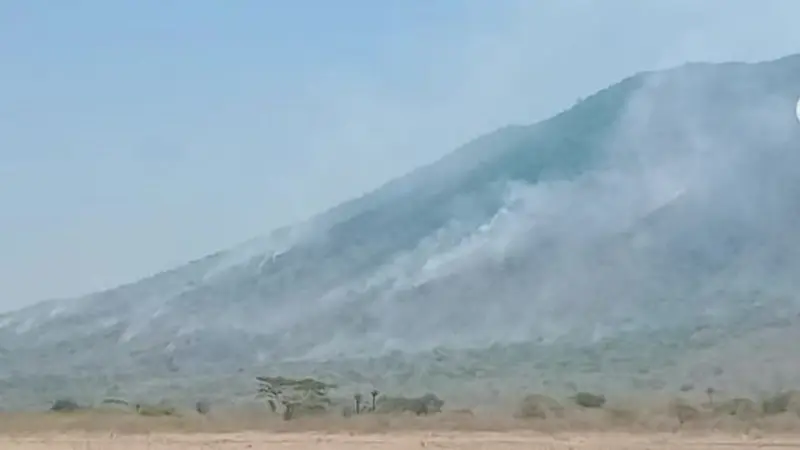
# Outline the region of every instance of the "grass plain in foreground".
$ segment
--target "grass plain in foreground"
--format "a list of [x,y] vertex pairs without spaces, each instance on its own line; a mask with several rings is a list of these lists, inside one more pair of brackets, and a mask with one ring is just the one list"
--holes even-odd
[[419,417],[411,414],[373,414],[347,418],[329,415],[285,421],[275,414],[224,412],[206,415],[187,413],[165,417],[149,417],[126,412],[89,410],[69,413],[5,413],[0,416],[0,448],[28,450],[49,449],[105,449],[158,450],[200,449],[321,448],[346,450],[427,448],[492,449],[639,449],[800,448],[800,419],[792,413],[744,420],[730,415],[715,416],[678,427],[673,416],[655,411],[642,412],[598,410],[569,410],[559,419],[522,419],[498,412],[472,413],[465,411],[445,411],[440,414]]

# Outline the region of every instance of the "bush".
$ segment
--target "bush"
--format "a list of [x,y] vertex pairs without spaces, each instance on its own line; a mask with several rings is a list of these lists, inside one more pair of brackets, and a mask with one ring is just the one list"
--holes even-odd
[[515,415],[518,418],[528,418],[543,419],[563,416],[564,409],[557,401],[547,396],[536,394],[532,394],[524,397]]
[[51,411],[58,412],[72,412],[82,409],[74,400],[68,399],[57,399],[53,404],[50,409]]
[[589,408],[599,408],[603,407],[606,402],[606,399],[604,395],[599,395],[587,392],[578,392],[573,398],[576,404],[582,407]]
[[197,401],[195,405],[195,409],[199,414],[204,415],[208,414],[210,412],[211,406],[209,402],[204,400],[199,400],[201,401]]
[[788,412],[792,412],[799,416],[800,416],[800,391],[785,391],[763,400],[762,405],[762,410],[764,414],[771,415],[780,414]]
[[422,396],[409,398],[405,397],[390,397],[386,396],[382,397],[377,401],[376,412],[383,413],[396,413],[411,412],[417,415],[424,415],[441,412],[444,401],[434,394],[428,393]]
[[129,406],[129,404],[126,400],[122,399],[114,398],[106,398],[102,400],[101,404],[106,405],[110,405]]
[[735,416],[739,418],[747,420],[752,419],[760,415],[761,410],[753,400],[745,398],[734,398],[714,406],[712,410],[715,415],[730,416]]
[[136,404],[136,411],[139,415],[151,417],[170,416],[178,415],[176,409],[167,403],[163,401],[158,404],[154,405],[146,404]]

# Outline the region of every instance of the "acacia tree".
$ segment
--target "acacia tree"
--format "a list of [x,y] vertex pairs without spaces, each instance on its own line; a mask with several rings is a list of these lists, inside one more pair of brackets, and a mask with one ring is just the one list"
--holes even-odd
[[322,382],[311,378],[296,379],[279,377],[255,377],[259,384],[258,393],[258,398],[266,398],[268,404],[273,412],[278,412],[279,405],[283,406],[283,415],[285,420],[290,420],[298,408],[310,412],[325,411],[331,404],[328,394],[331,389],[335,389],[336,385]]

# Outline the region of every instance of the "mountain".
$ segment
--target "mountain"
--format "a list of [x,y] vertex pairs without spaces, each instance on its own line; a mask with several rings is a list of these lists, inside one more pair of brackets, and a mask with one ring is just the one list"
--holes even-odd
[[788,329],[799,319],[800,236],[800,126],[794,112],[800,89],[800,54],[758,63],[689,64],[663,71],[636,74],[585,99],[560,114],[531,126],[510,126],[481,137],[436,162],[306,221],[140,281],[84,297],[42,303],[0,316],[0,388],[41,392],[84,379],[83,389],[109,388],[137,380],[165,380],[280,367],[286,370],[322,370],[372,382],[396,368],[397,382],[431,386],[440,372],[459,373],[470,379],[557,368],[582,367],[581,373],[606,373],[595,366],[625,361],[633,374],[644,365],[672,370],[712,347]]

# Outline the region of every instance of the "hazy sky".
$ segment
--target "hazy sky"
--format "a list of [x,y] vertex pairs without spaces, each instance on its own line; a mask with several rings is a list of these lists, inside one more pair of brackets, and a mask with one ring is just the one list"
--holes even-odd
[[575,100],[637,71],[672,65],[689,60],[761,60],[800,51],[800,3],[795,0],[561,0],[341,0],[135,1],[77,0],[69,2],[27,0],[0,2],[0,310],[52,297],[70,296],[114,286],[216,251],[320,211],[440,156],[476,136],[505,124],[534,122],[573,104]]

